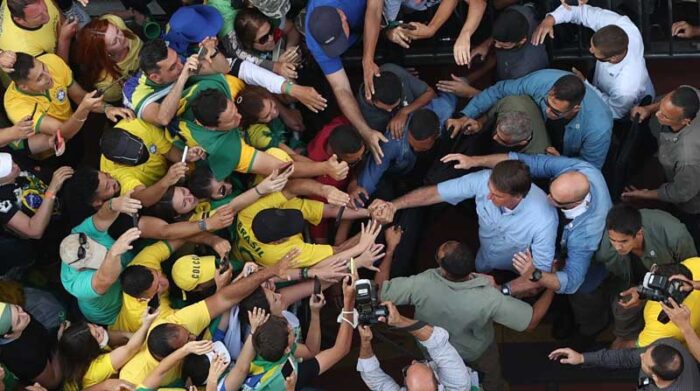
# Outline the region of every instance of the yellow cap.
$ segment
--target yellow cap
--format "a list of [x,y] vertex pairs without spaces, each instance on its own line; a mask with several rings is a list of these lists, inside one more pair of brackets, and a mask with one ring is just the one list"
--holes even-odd
[[172,277],[175,283],[184,293],[195,289],[197,285],[207,282],[214,279],[216,270],[215,260],[215,256],[209,256],[199,257],[195,255],[187,255],[178,259],[174,264],[172,270]]

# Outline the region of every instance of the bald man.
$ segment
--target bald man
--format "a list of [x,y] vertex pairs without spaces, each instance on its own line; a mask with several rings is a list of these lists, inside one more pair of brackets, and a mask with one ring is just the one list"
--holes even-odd
[[[576,319],[580,326],[579,332],[585,336],[594,336],[607,325],[607,317],[600,314],[608,305],[596,303],[603,299],[594,292],[606,276],[606,270],[597,264],[589,270],[590,262],[601,240],[604,231],[606,216],[612,205],[606,183],[600,171],[589,163],[573,158],[543,155],[532,155],[511,153],[482,156],[468,156],[457,154],[447,155],[441,159],[446,163],[455,163],[455,168],[467,170],[476,167],[492,167],[506,160],[519,160],[527,165],[533,178],[553,179],[550,185],[549,202],[560,211],[556,260],[555,265],[565,263],[555,271],[538,269],[531,256],[527,253],[516,254],[513,259],[513,266],[521,275],[519,290],[543,288],[551,289],[561,294],[569,294]],[[501,289],[504,294],[511,293],[507,282]],[[526,283],[522,283],[522,278],[526,279]]]

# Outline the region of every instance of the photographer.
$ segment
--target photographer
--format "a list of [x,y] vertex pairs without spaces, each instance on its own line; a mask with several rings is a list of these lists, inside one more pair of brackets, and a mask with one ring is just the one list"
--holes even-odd
[[557,360],[562,364],[595,366],[613,369],[630,368],[640,367],[638,390],[653,391],[662,389],[666,391],[679,391],[694,390],[700,388],[700,374],[693,358],[680,342],[671,338],[665,338],[655,342],[647,348],[627,349],[603,349],[598,351],[581,354],[569,348],[556,349],[548,355],[551,360]]
[[[471,387],[478,387],[478,380],[471,382],[478,377],[464,364],[455,348],[448,342],[449,334],[444,328],[434,327],[424,322],[415,320],[402,316],[391,301],[383,303],[388,309],[388,317],[381,319],[397,330],[407,331],[417,339],[427,350],[432,360],[427,361],[414,361],[403,369],[405,386],[399,390],[415,389],[426,390],[467,390]],[[364,382],[370,390],[396,390],[400,388],[391,377],[382,371],[380,364],[373,352],[371,342],[373,335],[369,326],[363,324],[359,329],[361,340],[361,345],[357,368]]]
[[[664,319],[665,315],[661,303],[667,297],[671,297],[663,294],[656,298],[648,296],[640,291],[642,298],[648,299],[644,307],[644,327],[639,336],[637,342],[637,346],[642,347],[647,346],[658,340],[665,338],[673,338],[684,343],[684,337],[682,332],[676,325],[669,323],[668,318]],[[692,281],[693,277],[700,277],[700,258],[697,257],[688,259],[679,264],[658,265],[653,271],[653,275],[658,276],[665,277],[671,280],[669,284],[673,282],[670,277],[680,275]],[[674,295],[674,300],[679,304],[686,304],[690,309],[694,308],[700,304],[700,292],[691,290],[687,284],[683,284],[680,288],[681,293]],[[689,320],[694,329],[700,329],[700,311],[694,311],[691,315]]]

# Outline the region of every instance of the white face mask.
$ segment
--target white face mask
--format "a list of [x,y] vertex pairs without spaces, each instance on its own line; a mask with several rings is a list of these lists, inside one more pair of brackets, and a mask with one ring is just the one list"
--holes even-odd
[[592,194],[588,193],[582,202],[578,205],[570,209],[560,209],[566,218],[572,220],[581,215],[587,211],[589,207]]
[[109,340],[109,335],[106,329],[103,335],[103,339],[99,342],[99,345],[100,349],[104,349],[107,345]]

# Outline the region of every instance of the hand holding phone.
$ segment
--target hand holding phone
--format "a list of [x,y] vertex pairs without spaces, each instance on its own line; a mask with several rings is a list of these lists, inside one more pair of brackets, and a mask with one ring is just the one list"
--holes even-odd
[[187,155],[188,153],[189,147],[186,145],[183,150],[182,157],[181,156],[181,161],[182,163],[186,162]]
[[160,304],[158,293],[156,293],[153,298],[149,300],[147,305],[148,307],[148,314],[152,314],[159,308]]

